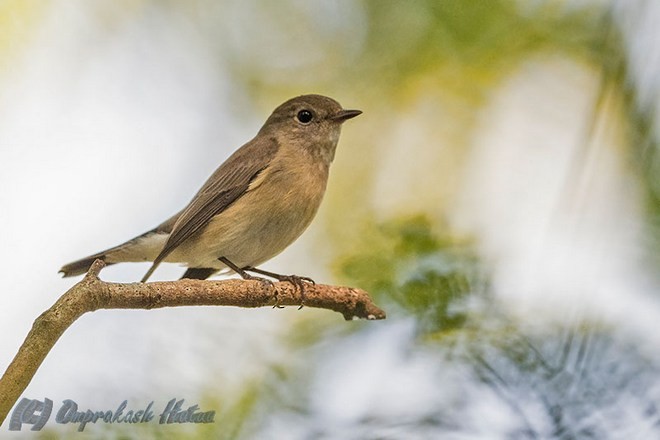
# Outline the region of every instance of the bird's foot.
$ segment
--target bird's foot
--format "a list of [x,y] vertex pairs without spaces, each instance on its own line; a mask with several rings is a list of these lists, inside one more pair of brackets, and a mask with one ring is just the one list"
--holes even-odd
[[315,284],[314,280],[308,277],[304,277],[295,275],[281,275],[275,279],[277,279],[280,281],[285,281],[290,283],[299,291],[301,300],[300,301],[300,305],[298,309],[299,310],[303,308],[305,300],[305,283],[307,282],[313,284]]
[[264,289],[269,289],[274,292],[275,303],[273,308],[283,308],[283,306],[280,306],[278,296],[277,290],[275,289],[272,281],[268,279],[251,275],[246,272],[247,268],[242,269],[234,264],[230,260],[225,257],[221,257],[217,259],[239,274],[244,280],[252,280],[259,281]]
[[315,284],[314,280],[308,277],[293,275],[284,275],[266,271],[252,267],[245,267],[244,270],[258,273],[264,275],[268,276],[282,282],[286,281],[293,285],[295,289],[299,291],[301,300],[298,310],[302,309],[304,305],[305,299],[305,283]]
[[279,301],[277,289],[275,289],[273,281],[266,278],[256,276],[245,273],[239,275],[245,280],[252,280],[261,282],[264,289],[270,289],[274,292],[273,296],[275,301],[273,308],[285,308],[279,304]]

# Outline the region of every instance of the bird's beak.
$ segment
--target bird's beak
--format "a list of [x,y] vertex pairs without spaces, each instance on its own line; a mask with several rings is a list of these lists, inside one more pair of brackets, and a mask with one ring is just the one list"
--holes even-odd
[[332,120],[340,122],[343,122],[347,120],[355,117],[363,113],[359,110],[342,110],[338,112],[338,113],[331,117]]

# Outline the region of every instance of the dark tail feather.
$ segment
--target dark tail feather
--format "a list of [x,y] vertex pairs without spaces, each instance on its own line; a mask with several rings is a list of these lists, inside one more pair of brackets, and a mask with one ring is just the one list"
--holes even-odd
[[[141,239],[147,238],[153,234],[169,234],[180,213],[177,213],[157,227],[138,236],[124,243],[73,262],[67,264],[62,267],[59,272],[65,277],[77,276],[86,273],[89,269],[93,262],[97,259],[104,261],[108,265],[114,264],[106,261],[107,257],[116,251],[121,251],[130,250],[133,245],[139,245]],[[124,261],[148,261],[147,257],[138,259],[128,259]],[[146,279],[153,271],[158,263],[155,263],[145,277]]]
[[207,268],[188,268],[181,278],[182,279],[192,279],[205,280],[216,272],[217,272],[217,269]]
[[[70,277],[79,275],[83,274],[87,272],[94,261],[98,259],[105,261],[106,257],[105,252],[101,252],[67,264],[62,267],[58,272],[63,274],[63,277]],[[114,263],[107,263],[108,266]]]

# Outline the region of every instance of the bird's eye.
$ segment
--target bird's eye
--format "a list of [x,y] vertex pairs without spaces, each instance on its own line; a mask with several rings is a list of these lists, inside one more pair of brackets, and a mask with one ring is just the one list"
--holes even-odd
[[311,111],[307,110],[302,110],[298,112],[296,117],[299,122],[303,124],[307,124],[311,122],[313,118],[313,115]]

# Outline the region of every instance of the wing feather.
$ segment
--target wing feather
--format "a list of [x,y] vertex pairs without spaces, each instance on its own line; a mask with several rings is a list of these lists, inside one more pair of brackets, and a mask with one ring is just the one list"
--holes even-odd
[[270,165],[280,145],[275,138],[257,137],[240,148],[219,167],[206,182],[179,216],[173,226],[168,240],[148,271],[143,278],[142,282],[146,281],[160,263],[180,245],[205,228],[212,218],[226,209],[248,191],[251,182]]

